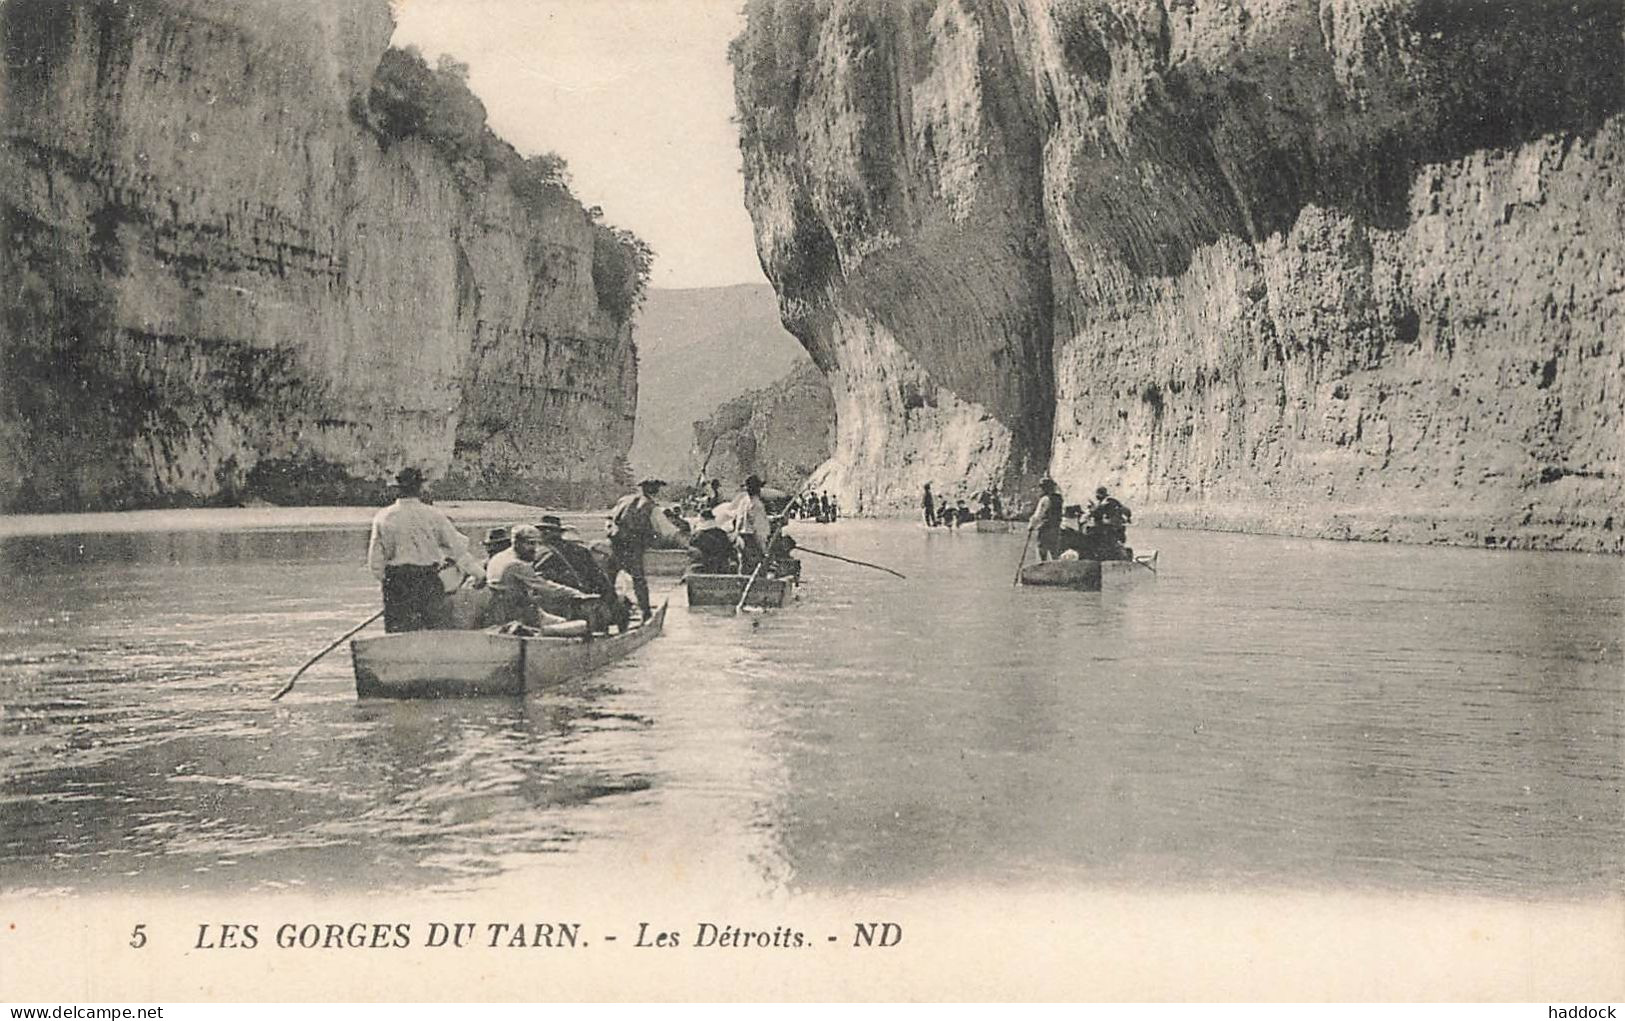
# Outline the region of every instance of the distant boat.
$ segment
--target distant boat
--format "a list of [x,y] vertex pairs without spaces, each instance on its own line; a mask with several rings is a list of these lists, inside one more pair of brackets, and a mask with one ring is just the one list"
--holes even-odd
[[644,567],[646,575],[668,577],[681,576],[689,567],[689,551],[685,548],[679,549],[651,549],[644,552]]
[[761,608],[775,608],[784,606],[788,600],[791,582],[785,579],[758,577],[752,582],[747,574],[703,574],[689,573],[684,578],[690,606],[738,606],[749,584],[749,596],[744,605]]
[[1114,582],[1134,580],[1156,574],[1158,551],[1153,550],[1135,555],[1132,560],[1103,561],[1079,559],[1041,561],[1023,566],[1019,574],[1021,584],[1031,586],[1064,587],[1085,591],[1101,591],[1103,578],[1111,578]]
[[524,638],[488,630],[422,630],[355,639],[351,645],[358,697],[455,697],[520,694],[557,685],[586,675],[648,643],[662,633],[667,606],[663,602],[648,621],[629,631],[611,635],[582,635],[582,624],[561,626],[574,636],[542,635]]

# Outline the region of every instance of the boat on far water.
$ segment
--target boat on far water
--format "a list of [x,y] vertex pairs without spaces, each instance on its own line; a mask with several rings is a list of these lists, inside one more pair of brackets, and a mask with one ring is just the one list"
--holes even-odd
[[351,646],[358,697],[456,697],[523,694],[582,677],[638,649],[662,633],[667,606],[663,603],[644,624],[617,634],[583,635],[579,623],[571,635],[541,633],[535,636],[519,636],[488,630],[437,629],[395,633],[352,640]]

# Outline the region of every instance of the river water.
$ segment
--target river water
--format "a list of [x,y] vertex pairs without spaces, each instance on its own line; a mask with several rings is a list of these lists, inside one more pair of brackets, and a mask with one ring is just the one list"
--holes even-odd
[[1022,536],[934,532],[897,521],[798,527],[802,544],[900,569],[907,581],[807,555],[800,599],[784,610],[737,616],[674,605],[663,638],[585,681],[518,700],[357,701],[346,648],[319,662],[281,704],[267,699],[308,655],[377,608],[360,530],[165,533],[0,540],[7,579],[0,654],[0,892],[480,889],[526,869],[577,873],[672,853],[766,891],[862,892],[1030,882],[1163,889],[1295,888],[1470,892],[1519,898],[1585,897],[1625,890],[1625,664],[1625,563],[1616,558],[1347,544],[1273,537],[1136,530],[1135,545],[1161,548],[1160,573],[1096,594],[1011,587]]

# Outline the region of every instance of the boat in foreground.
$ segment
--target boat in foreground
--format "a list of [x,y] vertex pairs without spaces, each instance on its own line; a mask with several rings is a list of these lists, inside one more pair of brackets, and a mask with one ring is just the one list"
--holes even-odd
[[775,608],[784,606],[788,600],[791,582],[780,578],[757,577],[752,584],[750,576],[741,574],[703,574],[691,573],[683,577],[690,606],[738,606],[749,585],[749,593],[744,605],[759,608]]
[[643,625],[614,635],[520,637],[491,630],[421,630],[354,639],[351,645],[358,697],[455,697],[521,694],[582,677],[635,650],[661,634],[667,607],[664,602]]
[[1158,552],[1154,550],[1135,555],[1132,560],[1105,561],[1077,559],[1043,561],[1022,567],[1018,575],[1021,584],[1030,586],[1063,587],[1086,591],[1101,591],[1104,578],[1111,578],[1114,583],[1130,581],[1156,574]]

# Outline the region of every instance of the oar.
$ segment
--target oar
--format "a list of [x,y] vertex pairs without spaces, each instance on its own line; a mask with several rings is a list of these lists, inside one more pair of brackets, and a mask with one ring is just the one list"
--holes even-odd
[[734,610],[735,614],[739,613],[743,608],[756,579],[760,573],[766,561],[765,553],[763,558],[758,564],[748,580],[740,599]]
[[349,630],[313,656],[293,674],[283,688],[271,697],[272,702],[278,700],[291,690],[298,678],[312,665],[343,642],[382,616],[384,611],[380,609],[379,611]]
[[906,575],[880,565],[841,556],[797,545],[796,550],[860,566],[876,569],[906,580]]
[[1018,565],[1013,583],[1013,587],[1019,586],[1020,580],[1020,575],[1025,563],[1025,557],[1031,542],[1033,533],[1033,529],[1029,525]]

